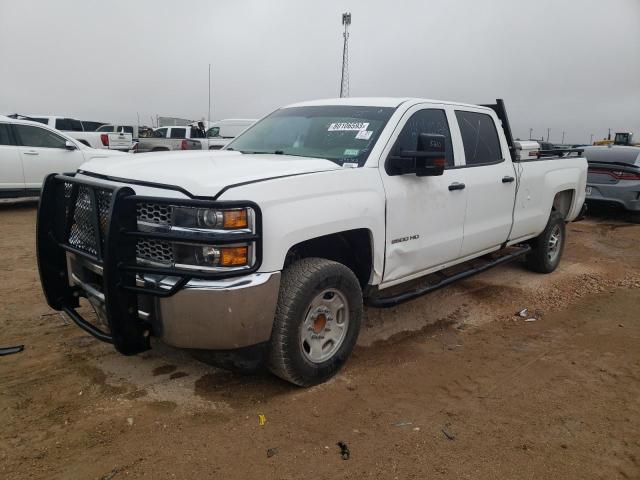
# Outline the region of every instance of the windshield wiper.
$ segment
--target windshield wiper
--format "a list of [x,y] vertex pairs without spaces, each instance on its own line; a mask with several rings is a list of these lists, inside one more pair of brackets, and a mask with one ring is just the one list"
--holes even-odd
[[285,155],[284,151],[282,150],[277,150],[273,151],[242,151],[242,153],[251,154],[268,154]]

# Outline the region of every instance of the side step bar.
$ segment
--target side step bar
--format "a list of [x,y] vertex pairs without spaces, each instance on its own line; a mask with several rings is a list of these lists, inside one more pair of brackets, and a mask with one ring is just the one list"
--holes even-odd
[[[434,291],[457,281],[485,271],[491,268],[514,260],[529,252],[532,248],[528,245],[520,245],[517,249],[493,259],[487,259],[487,262],[479,266],[471,266],[467,269],[449,276],[444,277],[435,283],[429,284],[422,287],[386,297],[380,297],[374,296],[366,299],[366,304],[374,307],[383,308],[390,308],[423,295]],[[482,260],[482,257],[475,260]]]

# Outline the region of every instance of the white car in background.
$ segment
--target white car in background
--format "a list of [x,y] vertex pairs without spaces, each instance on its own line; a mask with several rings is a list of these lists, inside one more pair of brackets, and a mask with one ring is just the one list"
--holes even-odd
[[119,155],[123,153],[108,150],[91,148],[59,131],[37,122],[16,119],[0,116],[0,198],[14,198],[38,196],[45,176],[51,173],[75,172],[81,164],[91,159]]
[[[71,118],[65,117],[46,115],[18,115],[19,119],[37,122],[48,126],[59,131],[63,132],[87,146],[97,149],[104,149],[117,150],[125,152],[129,150],[133,147],[133,134],[120,131],[111,133],[94,131],[98,125],[103,125],[96,122],[86,122]],[[90,128],[84,124],[91,124]]]

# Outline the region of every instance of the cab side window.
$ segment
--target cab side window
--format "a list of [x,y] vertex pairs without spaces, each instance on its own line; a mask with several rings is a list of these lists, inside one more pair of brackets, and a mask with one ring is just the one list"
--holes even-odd
[[175,139],[184,139],[186,136],[186,128],[172,128],[170,132],[170,138]]
[[66,144],[66,139],[48,130],[33,126],[16,124],[14,127],[19,139],[19,145],[29,147],[52,148],[57,148],[64,149]]
[[398,137],[391,151],[391,155],[399,155],[403,151],[417,151],[418,136],[422,133],[435,134],[439,134],[445,137],[445,162],[446,167],[452,167],[454,164],[454,156],[450,132],[446,116],[445,111],[440,109],[424,109],[416,112],[408,119]]
[[481,165],[502,162],[503,158],[498,135],[493,118],[489,115],[481,113],[466,111],[455,111],[456,116],[462,136],[467,166]]
[[156,138],[165,138],[167,133],[167,128],[162,128],[158,129],[153,132],[153,137]]

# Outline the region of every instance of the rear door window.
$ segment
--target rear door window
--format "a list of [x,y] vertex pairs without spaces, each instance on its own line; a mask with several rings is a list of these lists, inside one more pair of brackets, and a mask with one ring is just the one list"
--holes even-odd
[[204,132],[200,129],[195,127],[191,127],[190,134],[190,138],[203,138],[205,137]]
[[33,126],[16,124],[14,127],[19,139],[19,145],[29,147],[52,148],[65,148],[66,143],[66,139],[48,130]]
[[408,119],[398,137],[392,150],[391,155],[400,155],[402,151],[417,151],[418,136],[422,133],[435,134],[439,134],[445,137],[445,162],[446,167],[450,167],[454,165],[454,158],[451,137],[445,111],[440,109],[424,109],[416,112]]
[[186,128],[172,128],[170,134],[170,138],[175,139],[184,139],[186,135]]
[[8,124],[0,124],[0,145],[14,145],[11,134],[10,129],[10,125]]
[[469,166],[498,163],[504,160],[501,149],[498,135],[495,124],[492,117],[486,114],[468,111],[455,111],[456,116],[462,137],[466,160],[466,165]]

